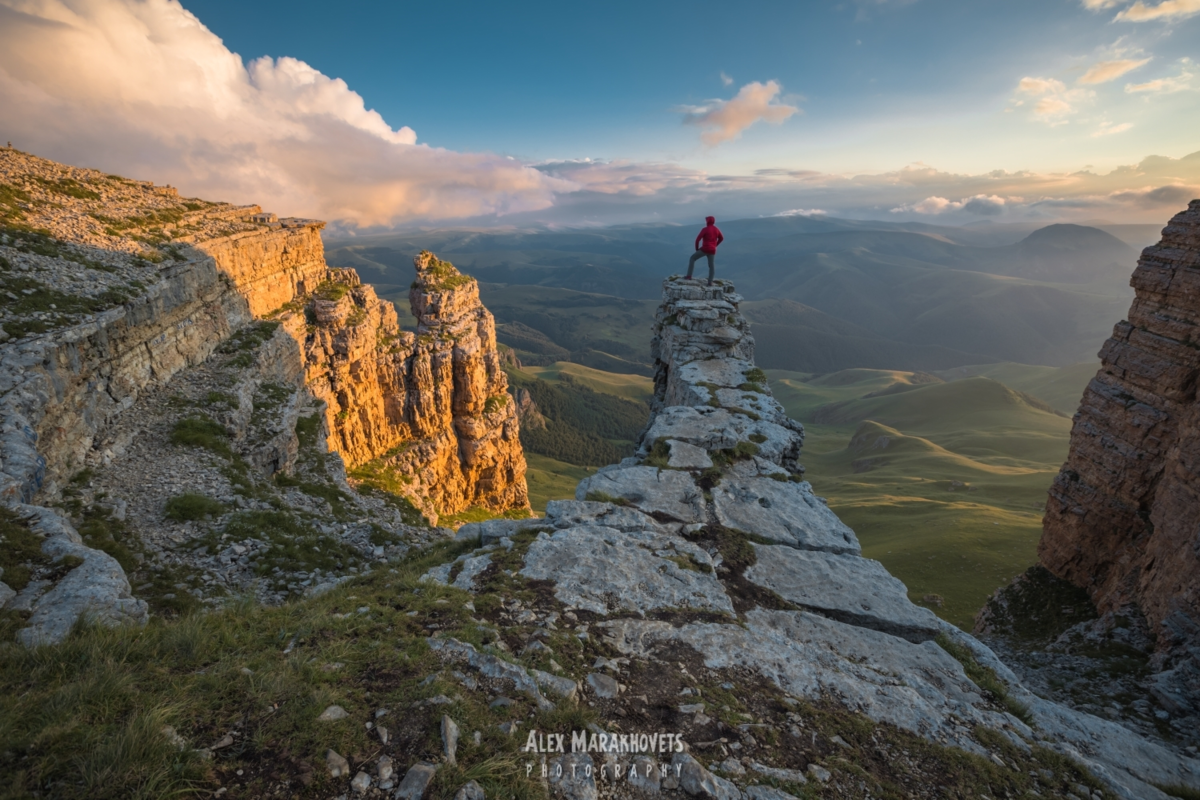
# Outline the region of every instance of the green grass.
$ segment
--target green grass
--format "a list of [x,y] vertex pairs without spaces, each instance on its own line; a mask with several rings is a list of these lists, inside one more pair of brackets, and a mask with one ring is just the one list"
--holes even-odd
[[438,525],[444,527],[457,528],[464,524],[496,519],[527,519],[530,515],[529,511],[522,509],[511,509],[499,512],[480,506],[476,506],[454,514],[439,516]]
[[203,448],[225,457],[232,457],[228,434],[224,427],[207,416],[197,415],[182,419],[175,424],[170,437],[173,444],[181,446],[190,446]]
[[183,522],[200,520],[209,517],[221,516],[225,509],[224,505],[218,501],[203,494],[189,492],[169,498],[165,504],[164,515],[167,519]]
[[1071,415],[1078,409],[1084,388],[1097,373],[1100,365],[1096,362],[1090,361],[1065,367],[1054,367],[1019,364],[1009,362],[965,367],[940,371],[936,375],[947,380],[955,380],[969,376],[987,377],[1003,383],[1012,388],[1036,396],[1061,412]]
[[578,466],[526,451],[525,455],[527,466],[526,480],[532,508],[539,513],[544,513],[547,501],[559,499],[574,499],[575,488],[579,482],[592,473],[587,468]]
[[934,641],[962,665],[967,676],[981,689],[1005,707],[1007,711],[1028,725],[1033,725],[1033,719],[1027,707],[1009,695],[1008,686],[996,674],[993,670],[978,663],[967,648],[951,640],[946,634],[942,633]]
[[41,552],[42,537],[32,532],[24,522],[19,519],[15,513],[5,508],[0,509],[0,579],[11,588],[19,591],[25,588],[31,577],[31,567],[44,566],[50,564],[50,558]]
[[919,604],[927,594],[943,597],[943,605],[929,604],[937,615],[969,630],[975,615],[992,592],[1035,563],[1046,491],[1066,456],[1070,421],[994,380],[972,376],[946,383],[931,374],[859,369],[818,376],[768,370],[775,395],[792,416],[805,423],[806,443],[802,460],[816,492],[828,498],[831,508],[857,533],[866,556],[879,560],[908,586],[910,597]]
[[524,366],[520,371],[552,384],[558,384],[566,375],[572,382],[586,387],[596,392],[640,402],[649,402],[654,392],[653,379],[640,375],[609,372],[565,361],[559,361],[547,366]]
[[[64,644],[31,650],[15,645],[0,645],[0,792],[5,796],[51,795],[62,798],[151,798],[208,795],[219,784],[244,783],[246,796],[260,796],[275,779],[254,765],[272,763],[301,790],[301,775],[311,775],[310,794],[332,789],[322,760],[329,747],[361,764],[380,748],[377,739],[361,724],[378,706],[393,709],[387,721],[401,738],[401,752],[420,752],[432,743],[441,709],[410,711],[414,700],[450,690],[444,683],[418,688],[419,680],[442,666],[424,645],[425,624],[434,621],[453,628],[470,625],[461,592],[416,581],[426,568],[456,555],[462,547],[449,542],[403,564],[395,575],[382,571],[311,600],[268,609],[243,602],[220,611],[118,629],[79,627]],[[467,732],[453,780],[468,772],[482,779],[490,796],[532,797],[536,792],[504,766],[521,743],[494,730],[503,713],[486,708],[486,698],[468,697],[448,709]],[[232,730],[238,733],[235,745],[208,762],[192,751],[213,743]],[[315,723],[315,716],[333,702],[348,708],[353,718],[330,724]],[[173,746],[161,730],[172,725],[189,743],[182,751]],[[482,747],[469,742],[470,730],[488,730]],[[232,771],[243,766],[251,774],[239,780]],[[336,671],[321,668],[334,662],[345,665]],[[370,613],[353,613],[364,605]]]
[[[450,262],[433,257],[429,262],[425,270],[419,273],[418,281],[423,281],[425,290],[431,292],[446,291],[473,283],[475,279],[469,276],[461,274]],[[421,251],[420,256],[433,255],[427,251]]]
[[[348,476],[354,481],[356,490],[361,494],[368,496],[379,496],[399,511],[405,524],[423,527],[429,527],[428,521],[407,496],[410,492],[411,478],[399,473],[388,462],[387,456],[361,465],[348,472]],[[317,416],[306,419],[319,420]]]

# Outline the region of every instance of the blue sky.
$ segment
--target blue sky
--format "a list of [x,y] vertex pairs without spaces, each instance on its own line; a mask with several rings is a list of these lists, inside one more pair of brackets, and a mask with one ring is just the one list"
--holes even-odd
[[[414,127],[421,141],[458,150],[485,150],[532,159],[591,158],[678,161],[736,167],[779,167],[877,171],[920,160],[954,170],[1072,169],[1133,163],[1152,153],[1181,156],[1200,148],[1196,95],[1154,104],[1123,96],[1123,80],[1101,88],[1100,105],[1117,123],[1145,120],[1122,134],[1092,138],[1099,121],[1051,127],[1005,110],[1020,78],[1030,75],[1072,82],[1114,48],[1151,54],[1154,60],[1127,76],[1144,80],[1178,74],[1179,58],[1200,59],[1200,16],[1145,23],[1113,22],[1114,10],[1089,11],[1076,0],[1038,0],[823,3],[612,2],[604,3],[355,3],[330,14],[326,3],[190,1],[185,5],[242,57],[291,55],[345,81],[390,123]],[[802,111],[777,129],[759,125],[731,146],[705,149],[674,109],[728,96],[744,82],[777,80]],[[1169,121],[1188,105],[1191,113]]]
[[413,224],[588,224],[689,217],[715,204],[725,216],[803,213],[947,221],[1104,218],[1121,221],[1158,220],[1200,189],[1200,125],[1200,0],[863,0],[823,3],[356,3],[178,0],[0,0],[0,103],[14,111],[0,120],[0,133],[43,155],[173,183],[188,191],[329,218],[350,229]]

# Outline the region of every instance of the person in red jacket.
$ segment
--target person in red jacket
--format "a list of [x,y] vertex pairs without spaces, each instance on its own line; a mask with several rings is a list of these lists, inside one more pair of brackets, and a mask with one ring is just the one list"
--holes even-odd
[[695,262],[702,257],[707,255],[708,265],[708,286],[713,285],[715,266],[714,260],[717,246],[723,242],[723,236],[721,232],[715,225],[715,220],[714,216],[707,216],[706,220],[707,226],[700,231],[695,241],[695,251],[689,262],[686,278],[692,279]]

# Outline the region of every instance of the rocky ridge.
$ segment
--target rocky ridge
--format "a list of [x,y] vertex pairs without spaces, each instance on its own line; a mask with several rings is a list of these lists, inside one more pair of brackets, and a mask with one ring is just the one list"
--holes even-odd
[[[4,558],[12,585],[0,584],[0,607],[27,643],[58,640],[85,614],[107,622],[146,621],[148,591],[169,610],[186,597],[214,603],[225,593],[251,591],[267,602],[326,584],[429,537],[414,500],[429,519],[473,508],[529,513],[516,417],[497,359],[492,318],[479,303],[476,283],[430,255],[420,258],[412,300],[421,323],[416,334],[399,331],[395,311],[351,272],[326,266],[318,220],[276,219],[258,209],[179,198],[176,190],[62,165],[7,148],[0,150],[0,273],[4,287],[0,312],[0,494],[6,506],[6,552],[17,552],[8,539],[43,543],[37,556]],[[360,477],[347,484],[346,464]],[[137,591],[126,579],[139,571]]]
[[[1200,200],[1195,200],[1163,229],[1161,242],[1144,250],[1130,282],[1137,293],[1126,320],[1119,322],[1101,351],[1102,366],[1086,389],[1073,424],[1068,458],[1050,490],[1038,558],[1050,573],[1085,591],[1100,618],[1079,620],[1048,647],[1045,655],[1091,654],[1103,648],[1128,662],[1131,657],[1145,663],[1142,673],[1128,677],[1123,695],[1137,698],[1130,715],[1169,728],[1166,732],[1195,746],[1200,721],[1200,479]],[[979,630],[1001,633],[1035,622],[1019,609],[1040,583],[1032,574],[997,595],[979,618]]]
[[[871,794],[868,785],[837,777],[839,763],[787,708],[799,702],[840,709],[887,728],[1018,768],[999,754],[1000,744],[1028,754],[1055,750],[1092,770],[1114,797],[1167,798],[1155,785],[1200,787],[1200,763],[1142,738],[1117,725],[1056,704],[1031,693],[986,646],[909,601],[905,588],[877,562],[863,558],[856,538],[803,479],[799,458],[804,429],[783,412],[753,361],[753,342],[732,284],[709,286],[675,277],[665,281],[654,343],[657,367],[654,412],[637,455],[581,481],[574,500],[549,503],[545,520],[487,522],[459,529],[461,541],[478,540],[478,548],[426,573],[425,580],[480,592],[502,562],[506,574],[536,589],[536,604],[506,603],[504,619],[553,631],[564,622],[585,645],[604,653],[575,685],[608,719],[609,731],[627,730],[623,716],[663,705],[663,684],[683,683],[672,724],[684,730],[693,754],[672,761],[689,779],[654,779],[654,791],[726,798],[787,797],[774,787],[832,780],[855,797]],[[740,698],[761,697],[763,707],[734,725],[717,689],[699,687],[720,682]],[[1030,787],[1054,796],[1089,796],[1090,789],[1057,784],[1053,771],[1033,772]],[[550,764],[600,765],[607,758],[628,772],[636,757],[577,753],[547,758]],[[551,781],[549,789],[565,797],[594,797],[609,791],[601,781]],[[429,644],[451,662],[477,658],[475,647],[434,634]],[[775,746],[762,750],[759,736],[769,736]]]

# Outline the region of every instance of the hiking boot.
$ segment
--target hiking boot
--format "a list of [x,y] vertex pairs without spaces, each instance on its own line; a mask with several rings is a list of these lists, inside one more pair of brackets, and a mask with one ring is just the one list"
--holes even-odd
[[712,286],[714,285],[714,281],[710,280],[708,281],[707,282],[707,286],[711,287]]

